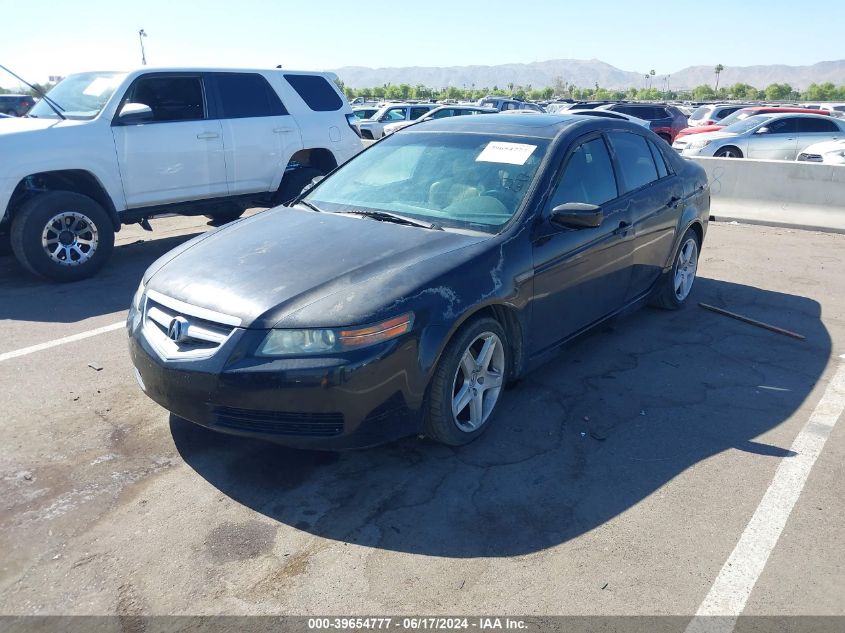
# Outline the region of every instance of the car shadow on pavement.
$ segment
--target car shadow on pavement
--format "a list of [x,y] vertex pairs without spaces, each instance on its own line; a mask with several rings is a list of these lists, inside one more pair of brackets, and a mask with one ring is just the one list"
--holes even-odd
[[[831,340],[822,322],[819,304],[809,299],[701,277],[688,307],[675,313],[646,309],[619,319],[567,347],[560,357],[535,371],[508,392],[490,429],[479,440],[462,448],[450,448],[414,437],[370,450],[340,453],[302,452],[255,440],[220,434],[172,417],[171,430],[178,452],[197,473],[227,496],[277,521],[321,537],[390,550],[451,557],[510,556],[531,553],[559,544],[600,526],[650,496],[685,470],[722,451],[739,450],[750,460],[790,458],[788,447],[770,446],[757,437],[784,422],[801,406],[823,374],[831,353]],[[698,308],[700,300],[805,334],[807,341],[795,340]],[[735,486],[743,486],[741,472],[736,472]]]
[[37,277],[26,271],[13,256],[0,257],[0,319],[41,322],[72,323],[89,318],[126,310],[145,270],[160,256],[199,233],[192,233],[135,242],[115,246],[113,254],[102,270],[94,277],[77,282],[61,284]]

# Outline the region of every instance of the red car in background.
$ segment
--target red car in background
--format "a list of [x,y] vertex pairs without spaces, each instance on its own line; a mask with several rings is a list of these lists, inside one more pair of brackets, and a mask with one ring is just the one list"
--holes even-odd
[[717,124],[702,126],[684,128],[678,132],[675,138],[680,138],[687,135],[718,131],[720,129],[754,115],[772,113],[793,113],[816,114],[825,114],[830,115],[831,111],[826,111],[815,109],[792,107],[756,106],[743,108],[724,118]]

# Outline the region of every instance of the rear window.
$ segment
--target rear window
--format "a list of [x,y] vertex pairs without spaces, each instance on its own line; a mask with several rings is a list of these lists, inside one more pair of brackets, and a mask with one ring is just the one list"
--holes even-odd
[[312,111],[337,111],[342,107],[343,101],[335,90],[324,77],[313,75],[302,75],[284,74],[285,78]]
[[228,119],[286,115],[287,112],[275,91],[270,86],[267,81],[262,75],[254,73],[216,73],[212,76],[217,85],[218,96],[220,103],[220,117]]
[[700,106],[690,115],[689,120],[702,120],[707,118],[710,108],[709,106]]

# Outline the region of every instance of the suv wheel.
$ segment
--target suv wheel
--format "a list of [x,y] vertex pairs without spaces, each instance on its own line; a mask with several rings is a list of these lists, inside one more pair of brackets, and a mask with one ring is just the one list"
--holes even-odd
[[89,197],[77,193],[64,191],[53,191],[38,195],[24,204],[12,219],[11,240],[13,252],[24,267],[33,273],[61,282],[75,281],[89,277],[96,273],[108,259],[113,249],[114,239],[114,229],[111,219],[101,205]]
[[297,197],[310,182],[316,177],[325,175],[321,170],[310,167],[301,167],[285,174],[278,190],[274,198],[274,204],[279,205],[287,204]]

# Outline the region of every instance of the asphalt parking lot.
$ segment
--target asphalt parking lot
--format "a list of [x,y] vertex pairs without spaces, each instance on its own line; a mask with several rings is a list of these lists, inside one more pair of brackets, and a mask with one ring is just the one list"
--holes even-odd
[[[7,614],[512,614],[691,615],[699,608],[758,508],[780,464],[797,456],[789,449],[818,406],[845,349],[845,235],[743,225],[710,224],[691,306],[677,313],[646,309],[617,320],[584,338],[508,392],[495,425],[476,443],[454,450],[414,437],[379,448],[338,454],[301,452],[211,432],[173,418],[142,394],[134,381],[123,328],[116,327],[79,340],[10,357],[7,353],[120,323],[144,268],[155,258],[208,226],[198,217],[155,221],[152,235],[134,227],[121,231],[112,261],[97,278],[62,286],[31,279],[10,256],[0,257],[0,359],[0,438],[0,612]],[[845,465],[845,425],[840,421],[827,440],[745,606],[745,615],[845,615]],[[699,309],[700,300],[804,334],[804,342]]]

